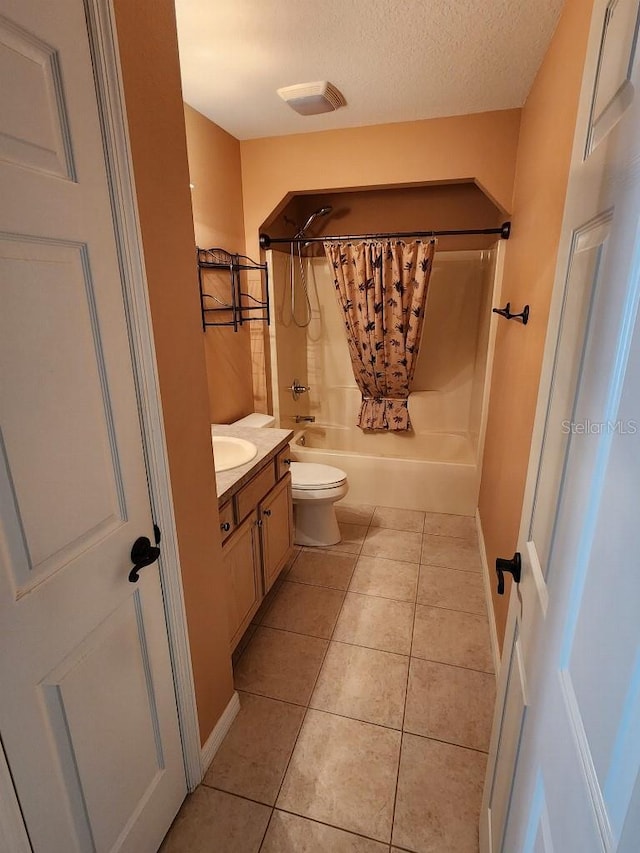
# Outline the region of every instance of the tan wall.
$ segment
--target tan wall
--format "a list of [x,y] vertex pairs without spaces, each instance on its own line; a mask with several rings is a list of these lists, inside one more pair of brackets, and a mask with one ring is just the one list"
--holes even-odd
[[245,222],[247,245],[252,250],[260,226],[291,192],[347,189],[475,179],[497,205],[507,212],[511,205],[516,150],[518,138],[520,110],[508,110],[478,114],[250,140],[241,142]]
[[[190,177],[193,187],[191,192],[196,242],[200,248],[221,247],[232,253],[245,254],[244,226],[240,153],[240,142],[192,108],[185,104],[184,108]],[[230,328],[209,326],[204,334],[204,340],[211,423],[229,423],[253,411],[251,355],[249,326],[245,325],[236,333]],[[228,300],[228,294],[219,275],[208,273],[210,287],[215,279],[220,297]],[[224,275],[224,285],[228,284],[229,276]]]
[[[496,556],[511,557],[516,547],[541,366],[568,176],[580,86],[583,70],[592,4],[591,0],[567,0],[560,22],[523,110],[513,200],[513,235],[506,250],[502,297],[518,312],[526,302],[531,306],[530,321],[526,328],[518,323],[500,322],[497,334],[479,506],[490,568],[494,565]],[[502,644],[506,620],[509,588],[501,598],[493,589],[494,605],[499,639]]]
[[231,697],[233,690],[224,605],[220,595],[222,584],[218,519],[207,398],[207,389],[194,250],[194,239],[173,0],[116,0],[115,8],[122,69],[163,408],[199,718],[201,741],[205,741]]
[[[257,253],[259,227],[276,211],[284,207],[289,193],[411,185],[432,182],[474,180],[502,210],[509,211],[511,206],[520,117],[519,109],[469,115],[251,140],[241,142],[242,172],[246,240],[249,254]],[[267,340],[252,329],[254,337],[252,353],[255,408],[266,410],[269,406],[269,380],[265,381],[266,364],[261,347]]]

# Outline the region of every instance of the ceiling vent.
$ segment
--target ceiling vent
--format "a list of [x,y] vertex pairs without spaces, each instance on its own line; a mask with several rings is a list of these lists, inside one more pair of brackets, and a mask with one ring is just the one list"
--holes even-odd
[[327,81],[311,82],[277,89],[277,93],[294,110],[302,115],[314,115],[334,111],[347,104],[341,92]]

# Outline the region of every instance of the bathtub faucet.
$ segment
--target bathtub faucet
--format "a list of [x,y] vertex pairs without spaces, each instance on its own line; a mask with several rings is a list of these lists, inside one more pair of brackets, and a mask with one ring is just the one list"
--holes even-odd
[[295,423],[299,424],[302,423],[315,423],[315,416],[295,415],[294,417]]
[[289,388],[292,394],[294,401],[298,400],[301,394],[308,392],[311,390],[309,386],[302,385],[297,379],[294,379],[292,384]]

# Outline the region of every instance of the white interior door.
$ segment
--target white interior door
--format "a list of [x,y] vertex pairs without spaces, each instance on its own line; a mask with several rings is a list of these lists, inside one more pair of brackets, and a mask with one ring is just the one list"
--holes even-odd
[[640,111],[636,92],[640,79],[637,49],[639,0],[596,0],[577,126],[560,255],[518,546],[522,556],[522,582],[512,590],[481,824],[482,851],[555,851],[562,853],[640,849],[640,563],[637,551],[637,497],[640,480],[640,326],[637,315],[640,286]]
[[0,684],[0,733],[31,844],[36,853],[103,851],[155,851],[186,793],[169,651],[157,564],[143,569],[138,584],[129,582],[131,544],[141,535],[154,539],[122,286],[83,0],[4,0],[0,17],[0,232]]

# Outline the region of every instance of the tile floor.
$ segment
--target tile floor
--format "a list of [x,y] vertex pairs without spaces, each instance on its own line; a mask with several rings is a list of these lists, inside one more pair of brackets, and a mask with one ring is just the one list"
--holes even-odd
[[201,785],[184,804],[161,849],[163,853],[351,853],[475,853],[478,848],[478,821],[495,693],[495,684],[474,519],[381,507],[337,505],[343,541],[329,549],[299,549],[263,605],[234,654],[235,681],[242,707]]

